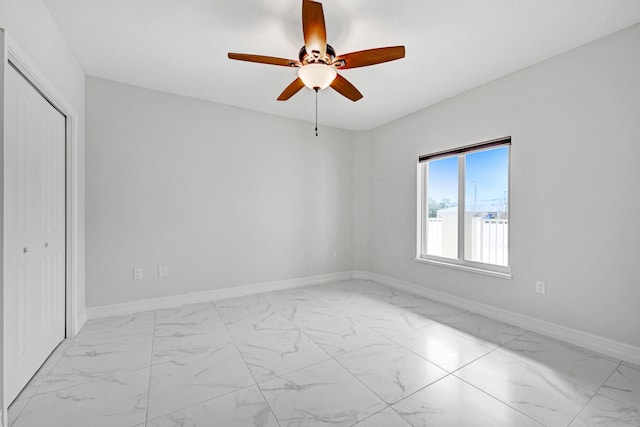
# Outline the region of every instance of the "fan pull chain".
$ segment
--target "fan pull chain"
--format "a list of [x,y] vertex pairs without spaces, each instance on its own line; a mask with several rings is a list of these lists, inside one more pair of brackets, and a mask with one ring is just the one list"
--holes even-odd
[[318,136],[318,95],[319,89],[317,88],[315,88],[316,102],[315,103],[315,134],[317,138]]

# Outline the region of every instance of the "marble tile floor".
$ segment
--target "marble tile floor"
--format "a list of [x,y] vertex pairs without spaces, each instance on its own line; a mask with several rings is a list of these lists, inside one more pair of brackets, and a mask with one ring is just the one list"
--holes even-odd
[[500,322],[372,282],[354,280],[123,316],[89,321],[78,336],[62,343],[9,408],[10,427],[120,427],[267,426],[271,427],[322,426],[395,427],[428,426],[640,426],[640,368]]

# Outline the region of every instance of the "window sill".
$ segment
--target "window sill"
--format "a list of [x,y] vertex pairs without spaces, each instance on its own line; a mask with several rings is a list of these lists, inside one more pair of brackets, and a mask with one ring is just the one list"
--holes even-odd
[[512,276],[510,272],[501,272],[485,269],[464,265],[448,262],[430,259],[422,258],[414,258],[417,262],[429,264],[444,267],[456,269],[480,274],[496,277],[504,279],[511,280]]

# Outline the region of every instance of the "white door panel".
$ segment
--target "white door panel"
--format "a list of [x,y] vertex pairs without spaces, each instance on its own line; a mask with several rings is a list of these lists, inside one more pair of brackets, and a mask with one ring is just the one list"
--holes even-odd
[[6,185],[5,200],[6,257],[7,361],[7,391],[9,402],[15,397],[65,336],[65,118],[18,73],[11,66],[7,67],[6,104],[5,181]]

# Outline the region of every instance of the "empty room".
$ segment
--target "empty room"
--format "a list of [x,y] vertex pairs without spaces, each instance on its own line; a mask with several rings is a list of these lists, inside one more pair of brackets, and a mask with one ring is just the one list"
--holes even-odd
[[0,427],[205,427],[640,426],[640,200],[640,0],[274,0],[113,0],[0,0],[1,270]]

